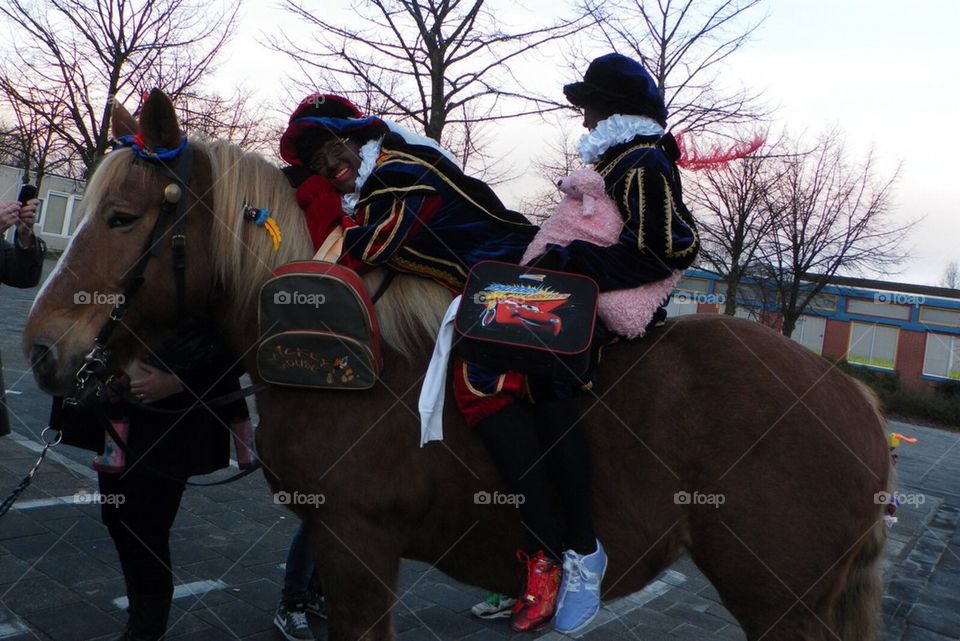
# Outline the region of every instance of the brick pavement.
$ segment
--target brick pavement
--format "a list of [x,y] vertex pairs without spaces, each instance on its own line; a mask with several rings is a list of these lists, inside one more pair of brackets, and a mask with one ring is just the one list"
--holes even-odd
[[[16,510],[0,521],[0,639],[82,641],[113,638],[122,629],[124,588],[117,558],[95,505],[76,503],[75,494],[96,488],[87,453],[62,445],[46,464]],[[171,538],[175,577],[183,593],[175,601],[169,638],[175,641],[233,639],[257,641],[282,639],[271,623],[283,576],[282,563],[297,520],[273,502],[261,475],[254,475],[226,487],[187,489]],[[921,438],[917,445],[903,446],[899,470],[902,491],[922,493],[924,504],[901,507],[899,523],[890,532],[886,563],[887,593],[884,599],[884,641],[960,641],[960,434],[896,423],[892,428]],[[591,640],[659,640],[744,639],[742,632],[720,603],[715,591],[688,559],[681,559],[642,591],[606,605],[584,638]],[[481,590],[457,583],[421,563],[404,562],[399,593],[404,595],[394,614],[398,639],[405,641],[498,641],[513,638],[553,640],[563,638],[556,634],[511,635],[505,620],[488,622],[471,619],[468,608],[486,595]],[[36,459],[36,433],[48,414],[49,402],[36,388],[18,351],[19,333],[34,291],[0,290],[0,341],[8,387],[15,392],[8,398],[16,416],[14,436],[0,440],[0,491],[5,495]],[[323,622],[312,621],[318,639],[326,639]],[[213,588],[192,596],[188,589]]]

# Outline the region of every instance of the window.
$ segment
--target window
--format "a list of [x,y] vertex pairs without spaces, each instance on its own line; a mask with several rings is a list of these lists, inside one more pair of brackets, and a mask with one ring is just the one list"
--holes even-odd
[[925,306],[925,305],[920,308],[920,322],[926,324],[933,324],[954,327],[960,327],[960,310],[954,310]]
[[847,360],[852,363],[893,370],[895,365],[899,330],[895,327],[881,325],[852,322]]
[[42,217],[41,230],[46,234],[62,236],[72,236],[81,219],[80,202],[81,196],[50,190],[47,194],[46,202],[41,201],[42,209]]
[[819,294],[812,298],[808,306],[811,309],[821,311],[832,312],[836,310],[837,306],[837,297],[833,295]]
[[759,320],[760,313],[762,309],[761,307],[755,307],[740,305],[736,305],[735,317],[751,320]]
[[666,308],[668,316],[677,316],[697,313],[698,305],[696,295],[687,292],[679,291],[674,291]]
[[77,199],[73,199],[69,227],[69,235],[72,237],[77,227],[82,218],[81,200]]
[[933,333],[927,333],[924,359],[923,374],[926,375],[956,380],[960,380],[960,336],[955,336]]
[[847,301],[847,312],[851,314],[866,315],[888,318],[907,321],[910,320],[911,311],[911,307],[907,305],[895,304],[884,302],[877,302],[869,300],[852,298]]
[[49,191],[44,212],[44,221],[42,227],[43,232],[50,234],[63,235],[63,228],[69,200],[68,196]]
[[708,292],[709,288],[709,281],[704,279],[684,276],[680,280],[676,286],[677,289],[691,292],[704,294]]
[[801,315],[797,320],[795,328],[791,336],[791,339],[803,345],[817,354],[821,354],[826,323],[826,319],[818,316]]

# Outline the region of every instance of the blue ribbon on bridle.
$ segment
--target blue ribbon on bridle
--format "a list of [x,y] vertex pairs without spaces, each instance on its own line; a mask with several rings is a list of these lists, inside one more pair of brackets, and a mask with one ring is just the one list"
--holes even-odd
[[177,147],[171,149],[160,147],[152,148],[145,145],[140,134],[120,136],[117,140],[118,145],[124,147],[130,147],[135,155],[146,160],[161,160],[165,161],[177,158],[188,145],[188,140],[186,136],[183,136],[180,143]]

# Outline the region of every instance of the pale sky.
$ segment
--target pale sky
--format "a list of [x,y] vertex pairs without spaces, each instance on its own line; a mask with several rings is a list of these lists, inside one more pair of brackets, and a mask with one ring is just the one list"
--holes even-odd
[[[890,280],[937,285],[949,260],[960,260],[960,124],[951,116],[960,101],[960,48],[955,32],[960,20],[960,0],[768,0],[765,8],[769,16],[749,43],[728,60],[723,81],[763,91],[766,102],[775,108],[771,124],[777,129],[786,126],[793,135],[814,135],[835,125],[844,133],[852,160],[860,160],[872,145],[883,175],[889,175],[901,161],[904,165],[895,192],[895,215],[904,219],[924,217],[906,244],[912,248],[912,259]],[[294,67],[256,42],[262,32],[276,32],[281,26],[303,38],[311,37],[272,3],[248,4],[237,39],[216,78],[225,89],[240,85],[254,89],[270,105],[288,103],[290,90],[282,85],[283,77],[297,72]],[[520,173],[526,168],[539,139],[556,135],[551,129],[529,119],[521,123],[490,126],[489,132]],[[563,83],[571,81],[569,70],[540,63],[530,69],[530,82],[546,90],[554,85],[559,99]],[[518,21],[558,6],[556,0],[528,0],[525,14],[504,0],[490,0],[490,7],[501,7]],[[507,204],[514,207],[525,193],[541,187],[524,178],[496,188]],[[348,17],[348,0],[314,0],[313,6]],[[571,120],[570,127],[580,136],[579,121]]]

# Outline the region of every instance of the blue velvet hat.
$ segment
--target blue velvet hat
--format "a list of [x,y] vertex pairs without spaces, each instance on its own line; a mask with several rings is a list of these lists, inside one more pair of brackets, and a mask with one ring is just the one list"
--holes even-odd
[[595,59],[589,65],[583,81],[565,85],[563,89],[565,95],[572,104],[579,107],[592,106],[611,110],[616,113],[648,116],[665,126],[668,112],[656,83],[649,73],[637,61],[617,53],[610,53]]

